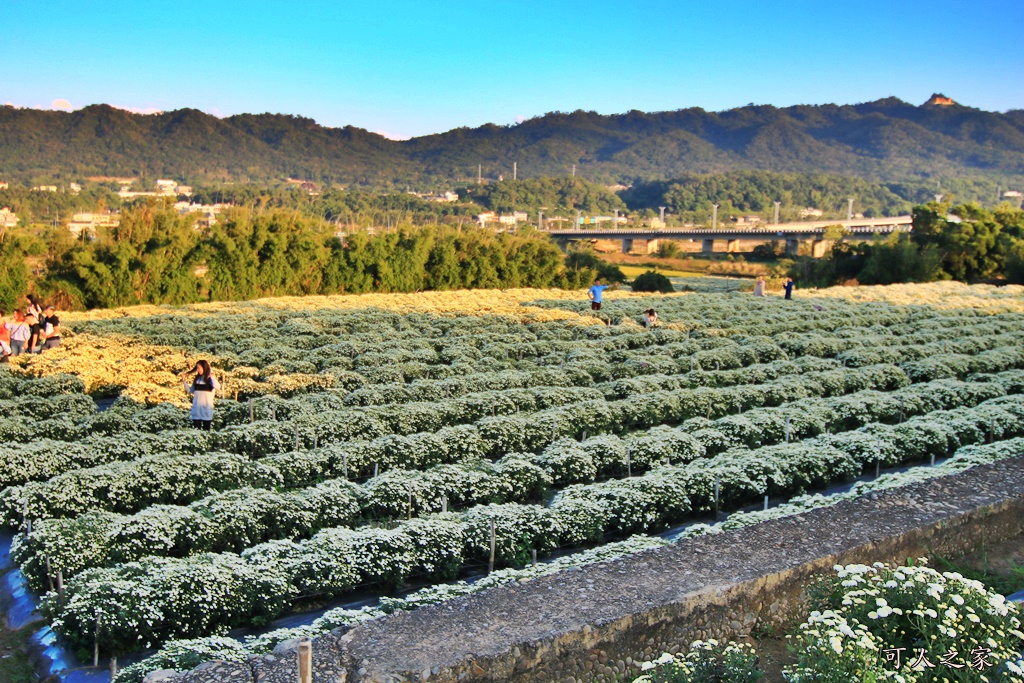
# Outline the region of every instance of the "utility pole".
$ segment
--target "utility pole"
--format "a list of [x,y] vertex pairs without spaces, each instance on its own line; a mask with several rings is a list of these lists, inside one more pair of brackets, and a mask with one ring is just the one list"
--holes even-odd
[[781,201],[774,201],[774,224],[777,225],[779,224],[779,214]]
[[614,211],[613,226],[613,230],[617,229],[618,223],[618,211],[616,208]]
[[714,203],[712,206],[713,210],[712,229],[717,229],[717,217],[719,205]]
[[850,221],[853,219],[853,208],[854,198],[851,197],[847,199],[848,203],[848,207],[847,220]]
[[666,207],[662,206],[659,206],[660,218],[661,226],[665,228],[665,213]]
[[478,185],[483,183],[482,182],[482,164],[478,164],[478,179],[477,181]]
[[513,180],[517,180],[517,162],[513,162]]
[[577,210],[576,226],[576,230],[582,230],[582,210]]
[[575,178],[576,174],[576,166],[574,163],[572,166],[572,177]]
[[543,213],[542,211],[538,211],[538,230],[543,230]]

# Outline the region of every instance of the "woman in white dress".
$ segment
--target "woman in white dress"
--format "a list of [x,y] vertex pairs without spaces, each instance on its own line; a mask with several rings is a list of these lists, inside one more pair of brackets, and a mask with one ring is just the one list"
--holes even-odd
[[754,291],[754,296],[762,297],[766,296],[766,284],[765,280],[763,276],[759,276],[755,284]]
[[183,373],[182,378],[186,390],[192,397],[192,405],[190,415],[194,429],[210,430],[213,417],[214,393],[220,386],[216,378],[212,375],[209,362],[205,360],[199,360],[193,369],[195,375],[190,384],[187,376],[189,372]]

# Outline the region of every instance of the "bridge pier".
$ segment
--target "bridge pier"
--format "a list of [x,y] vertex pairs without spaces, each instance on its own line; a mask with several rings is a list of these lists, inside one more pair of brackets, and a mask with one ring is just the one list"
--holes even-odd
[[727,241],[727,253],[740,253],[739,240],[731,239]]
[[568,246],[569,240],[563,239],[556,240],[556,244],[563,254],[567,253]]
[[709,254],[713,253],[714,249],[714,239],[702,239],[702,254]]
[[798,239],[786,239],[785,249],[786,255],[796,256],[798,255],[800,242]]
[[825,256],[828,251],[830,244],[830,242],[826,240],[814,240],[811,244],[811,256],[814,258],[821,258]]
[[633,239],[622,239],[622,254],[628,254],[632,251],[633,243]]

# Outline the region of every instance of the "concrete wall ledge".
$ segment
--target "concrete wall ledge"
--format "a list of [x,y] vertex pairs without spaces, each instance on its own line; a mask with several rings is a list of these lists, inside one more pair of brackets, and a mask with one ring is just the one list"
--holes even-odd
[[[959,554],[1024,533],[1024,456],[909,486],[875,493],[830,507],[717,535],[700,537],[617,560],[514,584],[406,613],[398,613],[313,640],[315,683],[375,683],[428,680],[449,683],[552,681],[571,683],[631,680],[641,663],[696,639],[736,637],[758,629],[780,628],[802,611],[802,592],[808,580],[837,564],[903,561],[921,556]],[[252,682],[257,683],[294,683],[297,674],[295,653],[284,647],[272,656],[251,658],[246,664],[213,663],[174,678],[174,683]]]

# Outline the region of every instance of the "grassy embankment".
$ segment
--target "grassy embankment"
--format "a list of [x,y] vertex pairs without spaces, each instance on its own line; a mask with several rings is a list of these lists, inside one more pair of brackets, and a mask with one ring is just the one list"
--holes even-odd
[[755,278],[759,275],[770,276],[773,263],[739,261],[722,258],[677,257],[663,258],[653,254],[648,255],[611,253],[600,253],[600,258],[619,267],[630,278],[651,269],[670,277],[714,276]]

